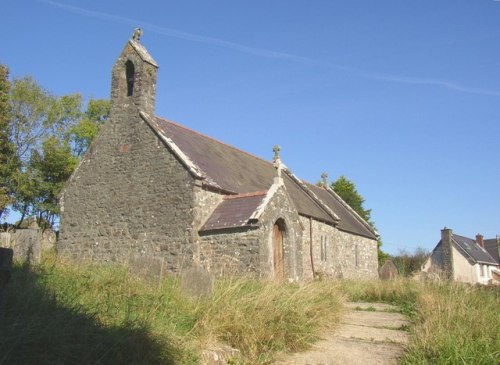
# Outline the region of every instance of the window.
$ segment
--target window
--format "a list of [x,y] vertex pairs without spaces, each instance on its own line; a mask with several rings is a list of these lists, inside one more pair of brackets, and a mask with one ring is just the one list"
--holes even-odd
[[484,267],[486,265],[479,264],[480,270],[480,276],[485,276]]
[[134,91],[135,73],[135,68],[133,64],[129,59],[126,63],[126,70],[127,90],[127,96],[132,96]]

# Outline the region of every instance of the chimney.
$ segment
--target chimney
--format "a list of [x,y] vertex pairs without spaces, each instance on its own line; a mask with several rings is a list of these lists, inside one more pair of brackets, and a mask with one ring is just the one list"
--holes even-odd
[[483,235],[482,235],[478,233],[476,236],[476,243],[483,248],[484,248],[484,246]]
[[443,257],[442,268],[445,274],[445,277],[453,281],[454,275],[453,261],[452,236],[452,230],[446,227],[441,230],[441,237],[442,249]]

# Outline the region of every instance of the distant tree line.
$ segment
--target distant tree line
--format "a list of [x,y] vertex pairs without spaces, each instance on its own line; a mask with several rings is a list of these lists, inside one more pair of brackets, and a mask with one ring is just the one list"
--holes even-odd
[[56,221],[59,214],[58,197],[65,182],[69,177],[101,127],[109,117],[110,105],[108,100],[100,99],[90,99],[86,104],[80,94],[56,96],[44,89],[30,76],[10,80],[8,67],[0,64],[0,219],[4,218],[10,209],[19,212],[22,218],[16,223],[20,226],[26,217],[34,217],[40,225],[52,226]]

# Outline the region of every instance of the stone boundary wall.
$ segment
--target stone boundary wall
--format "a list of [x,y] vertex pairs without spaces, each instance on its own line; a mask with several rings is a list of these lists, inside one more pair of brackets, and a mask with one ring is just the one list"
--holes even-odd
[[0,232],[0,247],[14,249],[13,260],[21,262],[40,263],[43,253],[53,249],[55,246],[56,240],[56,236],[55,232],[49,229],[44,230],[37,228],[31,228],[27,229],[20,229],[10,232]]

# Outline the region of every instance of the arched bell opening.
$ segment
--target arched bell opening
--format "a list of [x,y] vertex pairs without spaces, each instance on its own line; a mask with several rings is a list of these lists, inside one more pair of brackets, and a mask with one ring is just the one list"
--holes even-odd
[[126,65],[126,71],[127,91],[127,96],[132,96],[134,92],[135,74],[135,68],[133,63],[129,60],[127,60]]

